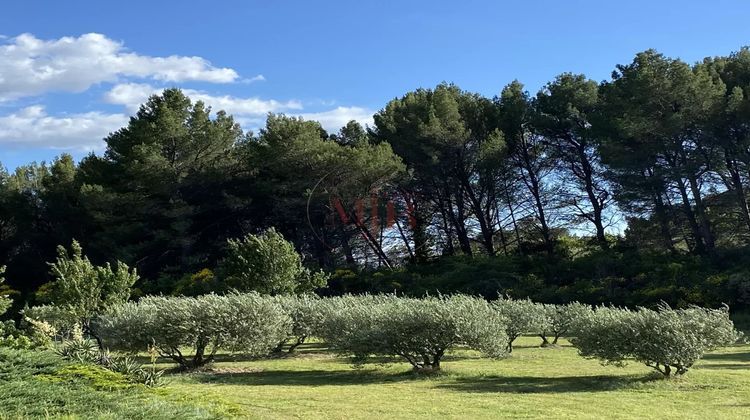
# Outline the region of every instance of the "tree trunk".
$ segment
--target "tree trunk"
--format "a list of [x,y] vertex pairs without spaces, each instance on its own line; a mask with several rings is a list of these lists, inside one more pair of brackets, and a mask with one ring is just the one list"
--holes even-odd
[[526,172],[525,177],[525,183],[529,191],[533,198],[538,220],[540,224],[540,229],[547,252],[551,256],[554,252],[554,244],[552,240],[551,232],[548,224],[542,199],[541,185],[536,171],[532,162],[532,158],[529,154],[525,140],[519,154],[521,154],[522,170]]
[[691,192],[695,201],[695,211],[700,222],[700,228],[704,243],[708,251],[711,252],[715,247],[715,242],[711,226],[711,223],[705,210],[705,207],[702,199],[702,195],[696,177],[692,175],[688,177]]
[[412,233],[412,236],[414,244],[414,259],[417,263],[421,263],[427,261],[429,257],[428,236],[426,229],[426,219],[424,209],[423,210],[424,203],[413,203],[412,207],[413,211],[414,225]]
[[462,200],[457,198],[456,210],[459,214],[455,214],[452,207],[452,202],[449,197],[447,203],[447,210],[451,223],[454,227],[461,251],[466,255],[472,255],[472,250],[464,222],[465,218],[463,216]]
[[591,220],[595,227],[597,241],[603,248],[607,248],[607,244],[602,214],[603,212],[603,207],[597,196],[593,178],[593,169],[585,152],[585,148],[579,145],[578,149],[579,157],[581,160],[581,167],[585,189],[587,195],[592,207],[593,214]]
[[298,347],[305,342],[306,338],[306,336],[300,336],[302,337],[298,337],[296,341],[290,345],[290,346],[287,352],[289,353],[293,353],[296,349]]
[[692,232],[695,239],[695,249],[694,251],[700,254],[704,254],[706,250],[706,245],[703,238],[702,231],[697,221],[690,202],[687,190],[682,179],[680,178],[675,180],[682,199],[682,207]]
[[488,255],[495,255],[494,242],[494,230],[491,221],[486,218],[481,201],[476,195],[468,180],[462,178],[463,188],[469,198],[470,206],[480,226],[480,230],[482,237],[482,243]]
[[730,173],[732,186],[739,206],[741,215],[745,224],[750,232],[750,209],[748,206],[747,198],[744,190],[744,186],[735,160],[731,158],[727,157],[726,160],[727,167]]
[[522,256],[523,252],[521,245],[521,240],[519,230],[515,216],[515,213],[513,208],[513,204],[511,201],[510,191],[506,188],[505,190],[506,194],[507,202],[512,223],[514,231],[516,238],[516,244],[518,251]]

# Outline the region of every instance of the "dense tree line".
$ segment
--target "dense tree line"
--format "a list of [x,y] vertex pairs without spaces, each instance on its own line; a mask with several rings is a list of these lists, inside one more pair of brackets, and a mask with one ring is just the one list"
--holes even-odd
[[[26,300],[43,299],[44,293],[32,294],[50,280],[47,262],[55,260],[56,246],[78,240],[97,265],[120,260],[139,271],[138,288],[145,293],[175,293],[208,269],[208,276],[227,257],[226,240],[275,228],[303,254],[306,267],[333,273],[327,293],[384,289],[414,293],[436,289],[490,294],[510,291],[544,300],[575,299],[633,304],[662,299],[677,302],[750,304],[750,271],[746,267],[750,233],[750,50],[743,49],[728,56],[709,58],[692,65],[650,50],[637,54],[631,63],[617,66],[610,79],[599,83],[577,74],[563,73],[533,95],[515,80],[490,99],[449,84],[412,91],[387,103],[367,129],[352,121],[336,133],[327,133],[318,122],[271,114],[259,133],[243,132],[230,115],[193,102],[177,88],[150,98],[123,128],[105,138],[105,153],[87,156],[77,164],[66,154],[47,164],[35,163],[0,173],[0,266],[6,265],[7,284],[21,292]],[[435,270],[453,274],[453,280],[438,279]],[[649,289],[636,298],[624,296]]]

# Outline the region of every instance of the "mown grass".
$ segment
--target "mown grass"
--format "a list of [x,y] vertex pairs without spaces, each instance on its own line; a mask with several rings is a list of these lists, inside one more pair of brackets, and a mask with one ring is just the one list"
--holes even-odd
[[560,348],[539,348],[537,338],[523,337],[511,358],[495,361],[480,358],[474,351],[453,352],[444,363],[442,372],[426,376],[412,373],[407,364],[381,359],[361,369],[353,369],[347,360],[328,353],[322,343],[307,344],[294,356],[260,360],[242,360],[223,354],[214,366],[202,372],[168,375],[169,384],[163,388],[152,390],[126,383],[121,376],[94,367],[63,363],[50,353],[15,355],[10,360],[5,351],[0,351],[0,401],[3,418],[29,417],[108,418],[347,418],[541,418],[695,418],[714,419],[750,418],[750,345],[731,347],[709,354],[683,378],[663,380],[641,364],[631,363],[626,367],[601,366],[597,361],[583,359],[565,342]]
[[597,361],[580,358],[573,347],[565,345],[558,348],[538,348],[538,338],[524,337],[510,359],[495,361],[480,358],[475,352],[457,351],[445,362],[442,373],[426,376],[412,374],[405,363],[375,364],[359,370],[352,369],[347,360],[334,357],[324,351],[321,344],[306,345],[297,356],[270,360],[244,361],[225,360],[216,364],[213,371],[181,375],[173,378],[170,390],[184,395],[207,397],[219,405],[225,404],[240,416],[250,418],[475,418],[507,417],[518,418],[750,418],[750,346],[732,347],[710,354],[683,378],[663,380],[643,365],[632,363],[624,368],[600,365]]

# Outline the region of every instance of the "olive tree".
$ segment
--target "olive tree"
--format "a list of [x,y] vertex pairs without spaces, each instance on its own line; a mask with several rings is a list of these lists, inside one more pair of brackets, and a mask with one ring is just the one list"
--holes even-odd
[[521,299],[501,298],[492,302],[492,306],[503,319],[503,323],[508,339],[507,348],[508,354],[513,351],[512,343],[523,334],[535,334],[544,329],[545,313],[544,307],[540,304],[535,303],[528,299]]
[[542,346],[544,347],[557,344],[560,337],[576,329],[577,324],[586,318],[591,311],[590,306],[575,302],[560,305],[550,304],[542,304],[543,317],[542,328],[539,334],[542,339]]
[[605,364],[623,365],[627,359],[632,358],[658,371],[666,377],[673,375],[684,375],[706,352],[718,347],[731,344],[740,338],[729,316],[728,308],[714,309],[695,307],[684,309],[673,309],[666,305],[662,305],[656,310],[642,308],[634,310],[600,307],[593,311],[570,340],[584,357],[600,359]]
[[[217,350],[222,349],[254,356],[267,354],[275,345],[288,335],[291,328],[291,321],[278,302],[255,293],[232,293],[222,296],[212,294],[195,297],[146,297],[137,302],[131,302],[120,305],[98,319],[95,328],[107,345],[120,350],[137,352],[152,347],[164,357],[169,357],[184,369],[198,368],[214,361]],[[181,352],[186,348],[193,348],[190,354]]]
[[298,296],[281,295],[274,297],[284,311],[289,315],[292,325],[288,336],[284,337],[278,344],[274,350],[276,352],[281,352],[286,344],[291,341],[287,351],[290,353],[294,352],[296,348],[305,342],[307,338],[315,334],[319,329],[323,321],[323,313],[319,308],[321,299],[314,295],[307,294]]
[[503,357],[507,346],[507,339],[502,326],[502,318],[484,300],[467,296],[429,297],[422,299],[402,298],[391,295],[374,296],[347,296],[322,300],[321,305],[324,316],[319,333],[332,348],[343,354],[352,355],[355,365],[362,365],[370,355],[398,356],[410,363],[416,371],[432,371],[441,369],[441,360],[448,350],[460,344],[483,352],[492,357]]
[[279,295],[310,292],[326,285],[327,277],[323,272],[313,272],[303,266],[300,254],[296,252],[292,243],[288,241],[275,229],[271,228],[258,235],[248,235],[240,239],[231,239],[227,241],[228,255],[221,263],[220,272],[227,287],[243,292],[256,291],[263,294]]

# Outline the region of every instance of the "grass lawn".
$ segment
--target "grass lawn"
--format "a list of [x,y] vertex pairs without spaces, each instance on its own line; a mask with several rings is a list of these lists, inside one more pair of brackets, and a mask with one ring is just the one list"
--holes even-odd
[[600,365],[597,361],[583,359],[565,342],[561,348],[537,348],[538,339],[524,336],[510,359],[495,361],[482,359],[472,352],[460,351],[451,355],[444,364],[442,373],[429,376],[413,375],[406,363],[374,364],[358,370],[352,368],[347,361],[326,353],[320,344],[311,344],[301,348],[296,356],[269,360],[239,361],[226,358],[215,364],[212,371],[171,376],[168,392],[174,397],[196,402],[227,415],[251,418],[408,418],[419,417],[466,418],[512,417],[517,418],[696,418],[711,419],[750,418],[750,346],[731,347],[709,354],[683,378],[662,380],[643,365],[631,363],[625,368]]

